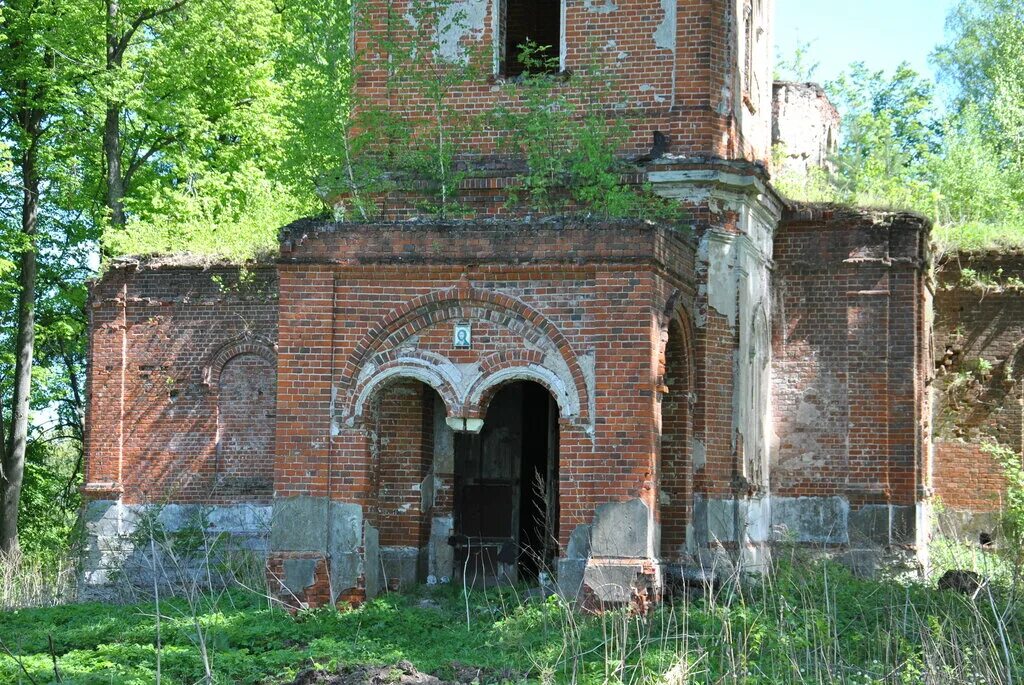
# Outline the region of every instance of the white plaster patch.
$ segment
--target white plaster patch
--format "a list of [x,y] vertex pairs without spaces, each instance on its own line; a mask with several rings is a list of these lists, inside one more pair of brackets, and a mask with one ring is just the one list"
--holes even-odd
[[468,36],[473,40],[479,40],[483,34],[490,0],[463,0],[447,7],[439,18],[439,24],[443,29],[438,36],[438,53],[441,59],[449,62],[466,64],[468,60],[468,53],[462,41]]
[[653,35],[654,42],[656,47],[662,49],[675,50],[676,46],[676,0],[661,0],[661,7],[663,11],[663,17]]
[[694,469],[694,471],[702,471],[706,464],[706,445],[700,440],[695,438],[691,440],[691,457]]

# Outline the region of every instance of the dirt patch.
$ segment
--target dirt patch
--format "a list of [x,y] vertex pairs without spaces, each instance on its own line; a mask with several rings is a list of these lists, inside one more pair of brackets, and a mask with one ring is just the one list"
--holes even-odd
[[445,680],[433,675],[421,672],[408,661],[402,661],[390,666],[344,666],[332,671],[313,669],[302,671],[290,685],[485,685],[489,683],[497,683],[524,682],[525,674],[515,672],[513,669],[481,669],[452,661],[451,668],[454,674],[454,680]]

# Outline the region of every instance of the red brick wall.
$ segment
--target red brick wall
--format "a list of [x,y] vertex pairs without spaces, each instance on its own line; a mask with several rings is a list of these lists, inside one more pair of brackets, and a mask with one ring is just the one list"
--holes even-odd
[[939,267],[934,322],[936,367],[934,481],[936,494],[945,506],[954,509],[979,512],[996,510],[1006,489],[1001,467],[979,447],[990,440],[1024,453],[1024,373],[1024,289],[1017,284],[1024,276],[1024,255],[1001,252],[948,256]]
[[420,486],[430,471],[433,460],[434,440],[434,391],[419,381],[402,379],[380,391],[371,421],[374,426],[378,464],[377,502],[381,546],[421,546],[426,543],[430,530],[426,514],[422,509]]
[[86,492],[98,497],[116,496],[122,490],[125,502],[212,502],[266,501],[271,497],[274,447],[276,374],[273,349],[277,322],[276,277],[272,269],[255,269],[253,282],[238,289],[237,268],[202,269],[170,266],[114,267],[93,287],[91,299],[91,338],[89,356]]
[[777,442],[773,456],[772,481],[776,496],[844,496],[853,504],[913,504],[922,497],[926,489],[928,417],[925,383],[930,344],[921,324],[931,301],[926,282],[928,222],[914,215],[873,213],[825,206],[791,210],[777,231],[773,349],[773,413]]
[[980,513],[997,511],[1001,509],[1005,497],[1006,483],[1001,465],[989,454],[983,451],[975,444],[950,441],[938,441],[935,446],[935,460],[933,474],[935,494],[943,507],[954,510]]
[[[565,14],[566,70],[579,73],[588,65],[598,62],[613,80],[612,96],[604,96],[607,106],[625,103],[625,108],[609,109],[609,117],[626,118],[632,134],[627,148],[634,153],[648,150],[655,129],[671,135],[675,151],[683,155],[766,160],[770,143],[762,133],[748,141],[736,122],[742,87],[737,40],[742,34],[736,3],[729,0],[680,0],[675,3],[676,14],[674,46],[655,37],[666,16],[661,0],[621,0],[605,5],[604,0],[585,3],[568,0]],[[356,50],[361,59],[356,87],[357,97],[375,104],[400,117],[427,117],[432,105],[412,79],[387,79],[388,41],[404,46],[433,42],[432,26],[414,32],[406,18],[408,3],[389,4],[378,0],[364,0],[357,6]],[[476,32],[469,32],[460,43],[472,57],[480,74],[468,83],[449,88],[443,106],[447,117],[471,120],[499,105],[516,107],[492,75],[492,2],[484,0],[485,15]],[[492,151],[499,134],[478,121],[462,142],[474,153]],[[762,116],[770,132],[770,87],[761,87],[766,96],[757,111],[744,116]],[[762,64],[762,82],[770,81],[768,63]],[[415,60],[421,65],[427,60],[421,47]],[[770,18],[765,16],[763,30],[769,31]],[[568,90],[578,86],[570,80]]]
[[[281,264],[280,357],[277,435],[279,455],[275,483],[277,496],[326,495],[371,507],[374,499],[374,472],[368,435],[358,425],[344,425],[331,437],[332,382],[340,389],[333,400],[342,415],[354,405],[359,373],[370,359],[382,366],[410,347],[425,355],[440,354],[459,364],[479,362],[488,372],[541,360],[540,352],[559,354],[572,370],[571,381],[582,402],[578,417],[560,419],[560,518],[563,541],[580,523],[589,523],[597,504],[640,496],[653,508],[656,457],[655,388],[661,334],[657,321],[665,306],[665,280],[684,286],[680,307],[692,296],[693,251],[684,237],[668,230],[633,224],[478,224],[366,226],[301,222],[285,230],[285,262]],[[472,350],[452,349],[452,321],[472,320],[475,344]],[[484,406],[452,407],[452,394],[442,389],[451,416],[483,416]],[[592,393],[579,360],[593,358]],[[391,537],[391,544],[416,544]]]

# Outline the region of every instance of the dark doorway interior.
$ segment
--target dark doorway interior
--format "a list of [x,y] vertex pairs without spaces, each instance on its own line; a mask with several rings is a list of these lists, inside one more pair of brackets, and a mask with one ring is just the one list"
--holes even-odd
[[534,581],[539,573],[552,564],[557,540],[558,485],[557,481],[558,427],[557,406],[546,388],[535,383],[523,383],[523,444],[520,477],[522,485],[520,496],[519,545],[520,549],[519,570],[522,577]]
[[557,536],[557,482],[558,426],[555,402],[544,387],[532,382],[515,382],[504,387],[496,394],[489,405],[483,429],[479,435],[457,434],[455,442],[455,535],[452,541],[455,546],[455,577],[464,577],[473,585],[533,580],[543,568],[553,561]]

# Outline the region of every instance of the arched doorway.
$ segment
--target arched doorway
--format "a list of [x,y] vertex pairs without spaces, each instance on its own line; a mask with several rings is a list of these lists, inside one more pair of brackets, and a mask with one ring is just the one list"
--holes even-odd
[[451,517],[451,468],[450,431],[445,423],[446,411],[442,398],[432,387],[416,379],[395,377],[376,390],[369,403],[366,421],[371,437],[370,450],[373,505],[367,512],[368,521],[378,530],[381,584],[393,590],[426,580],[438,565],[446,567],[439,575],[450,574],[450,556],[445,564],[444,549],[430,543],[436,520]]
[[660,526],[661,532],[660,557],[664,562],[678,562],[686,552],[688,526],[691,515],[692,489],[692,474],[690,448],[690,370],[684,330],[678,319],[672,319],[669,325],[663,361],[663,382],[661,402],[661,435],[659,478]]
[[477,435],[457,434],[455,438],[455,487],[454,520],[455,576],[477,586],[536,579],[541,571],[551,568],[557,552],[558,524],[558,406],[546,387],[531,381],[516,381],[503,386],[496,392],[488,405],[482,431]]

